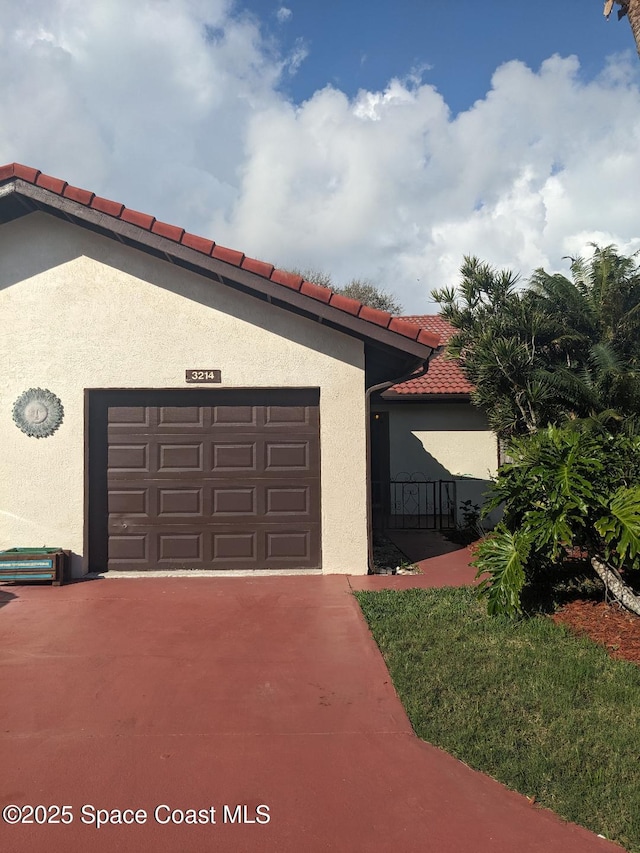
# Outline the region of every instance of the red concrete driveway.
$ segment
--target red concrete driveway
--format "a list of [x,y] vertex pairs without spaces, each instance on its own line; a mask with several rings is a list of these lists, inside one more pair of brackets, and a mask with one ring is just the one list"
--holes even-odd
[[9,807],[0,826],[0,849],[12,853],[50,853],[256,851],[291,853],[323,851],[398,851],[402,853],[603,853],[620,849],[577,827],[569,825],[415,737],[345,577],[308,577],[135,579],[87,581],[60,587],[0,587],[1,710],[0,725],[0,805],[20,807],[25,824],[9,825],[18,812]]

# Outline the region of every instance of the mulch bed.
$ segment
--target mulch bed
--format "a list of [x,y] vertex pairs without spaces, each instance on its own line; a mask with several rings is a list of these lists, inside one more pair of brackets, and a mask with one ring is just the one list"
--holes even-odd
[[594,641],[604,646],[613,658],[629,661],[640,665],[640,617],[622,609],[615,604],[581,600],[575,600],[565,605],[551,617],[555,622],[563,624],[577,634],[586,635]]

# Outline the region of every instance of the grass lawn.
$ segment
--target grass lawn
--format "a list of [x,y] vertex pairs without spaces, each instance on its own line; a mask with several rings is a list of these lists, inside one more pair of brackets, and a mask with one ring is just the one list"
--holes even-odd
[[518,622],[486,617],[484,604],[477,601],[473,590],[466,588],[356,593],[357,598],[385,659],[395,685],[417,735],[521,793],[568,819],[640,853],[640,666],[611,660],[605,651],[587,639],[577,639],[542,615]]

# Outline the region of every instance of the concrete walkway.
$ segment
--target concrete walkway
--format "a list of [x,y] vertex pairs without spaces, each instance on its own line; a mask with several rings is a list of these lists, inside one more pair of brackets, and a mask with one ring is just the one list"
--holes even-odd
[[[0,586],[0,757],[1,805],[65,806],[64,823],[0,825],[0,849],[12,853],[134,853],[204,853],[208,851],[392,853],[603,853],[620,849],[536,806],[415,737],[352,593],[352,588],[430,582],[408,578],[286,577],[95,580],[60,587]],[[96,809],[105,810],[101,818],[139,820],[130,825],[95,825]],[[441,582],[442,563],[430,580]]]

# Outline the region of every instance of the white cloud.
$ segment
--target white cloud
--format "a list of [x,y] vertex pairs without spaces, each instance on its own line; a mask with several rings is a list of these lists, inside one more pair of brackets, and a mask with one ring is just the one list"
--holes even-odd
[[534,267],[564,268],[563,255],[582,253],[590,241],[617,242],[628,252],[639,248],[640,196],[640,95],[637,64],[616,56],[596,81],[583,83],[576,58],[550,57],[537,72],[515,61],[497,68],[488,94],[454,118],[440,94],[416,74],[403,81],[393,80],[380,92],[362,91],[352,99],[330,85],[296,106],[277,90],[283,75],[296,72],[307,53],[302,41],[284,58],[262,35],[257,21],[223,0],[95,0],[35,0],[23,5],[0,0],[5,28],[0,33],[0,163],[17,160],[264,259],[284,265],[324,268],[339,282],[355,276],[372,278],[402,299],[408,311],[429,310],[428,289],[453,282],[464,253],[529,273]]
[[0,161],[18,160],[193,229],[202,229],[213,209],[228,209],[238,193],[237,171],[241,163],[251,114],[277,98],[274,92],[282,67],[264,47],[256,21],[246,17],[231,17],[227,3],[220,0],[174,0],[170,2],[113,0],[85,3],[80,0],[34,0],[29,5],[7,4],[12,11],[0,45],[0,106],[4,118],[0,127]]
[[286,64],[289,74],[293,75],[297,73],[302,63],[307,57],[309,54],[308,46],[302,38],[298,38],[295,42],[293,49],[287,59]]
[[[640,141],[640,96],[636,74],[630,77],[620,72],[614,81],[608,71],[590,84],[580,83],[577,59],[552,57],[536,73],[517,61],[497,69],[488,95],[453,119],[439,94],[430,86],[392,81],[384,92],[362,92],[350,102],[338,90],[327,88],[297,108],[277,102],[252,117],[241,193],[229,224],[263,252],[276,249],[277,259],[332,267],[338,278],[354,275],[372,276],[400,296],[409,310],[427,310],[427,288],[455,281],[463,255],[469,252],[500,266],[512,266],[527,275],[537,266],[566,270],[564,255],[580,253],[600,233],[625,248],[634,246],[640,220],[640,161],[634,155]],[[267,223],[258,215],[268,198],[270,214]]]
[[283,23],[291,19],[292,15],[292,10],[283,6],[277,9],[276,16],[277,20],[281,23]]

